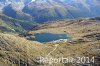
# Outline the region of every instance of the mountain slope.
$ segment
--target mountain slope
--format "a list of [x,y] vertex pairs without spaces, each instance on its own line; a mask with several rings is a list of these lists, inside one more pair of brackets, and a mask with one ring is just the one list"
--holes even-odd
[[[69,18],[73,18],[73,17],[69,12],[69,10],[71,10],[75,13],[76,12],[75,8],[70,6],[69,4],[69,6],[65,6],[62,4],[58,2],[52,1],[47,0],[47,1],[44,0],[43,2],[40,0],[36,0],[36,2],[34,2],[25,7],[23,11],[32,15],[33,17],[34,15],[35,20],[39,22],[44,22],[42,21],[46,22],[45,21],[53,20],[57,19],[55,20],[60,19]],[[68,11],[67,7],[70,8]]]
[[[43,52],[39,51],[41,49],[42,51],[43,45],[42,47],[41,43],[28,41],[26,39],[18,37],[19,36],[8,35],[10,34],[4,34],[0,33],[0,59],[3,59],[1,60],[0,61],[0,65],[7,66],[12,65],[10,64],[15,65],[16,65],[16,66],[20,64],[20,66],[24,66],[26,63],[28,66],[32,66],[36,64],[34,63],[36,62],[32,61],[32,58],[34,58],[36,56],[42,55],[40,54]],[[26,61],[29,59],[31,60],[31,62]],[[39,50],[38,48],[39,46]],[[32,53],[32,56],[31,55]]]
[[22,33],[32,29],[36,24],[35,22],[32,22],[20,20],[15,19],[2,14],[0,14],[0,32],[16,32],[20,33],[21,32]]
[[36,1],[28,0],[5,0],[3,1],[1,0],[0,3],[1,4],[0,11],[4,14],[10,17],[12,17],[18,19],[30,21],[44,22],[48,21],[57,20],[68,18],[72,18],[87,17],[91,17],[100,16],[100,7],[99,3],[100,1],[98,0],[83,0],[85,1],[81,0],[34,0]]

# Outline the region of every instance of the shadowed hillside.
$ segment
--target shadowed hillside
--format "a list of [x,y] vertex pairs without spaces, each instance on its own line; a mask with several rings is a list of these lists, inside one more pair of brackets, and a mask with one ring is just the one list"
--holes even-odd
[[28,31],[26,30],[30,30],[37,24],[35,22],[25,21],[12,18],[2,14],[0,14],[0,32],[19,32],[17,33],[21,32],[22,33]]

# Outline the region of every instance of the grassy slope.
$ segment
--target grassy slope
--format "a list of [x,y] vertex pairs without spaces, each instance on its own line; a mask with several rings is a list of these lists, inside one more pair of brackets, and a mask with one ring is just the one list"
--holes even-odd
[[[91,43],[84,44],[86,43],[76,44],[73,45],[69,43],[60,42],[62,43],[49,43],[46,45],[42,45],[42,44],[37,42],[33,42],[26,40],[26,39],[11,35],[7,34],[1,34],[0,32],[0,57],[1,61],[0,59],[0,64],[6,66],[13,62],[17,62],[12,65],[18,65],[19,60],[22,64],[21,60],[23,60],[23,62],[33,66],[37,66],[35,64],[38,62],[35,62],[35,59],[38,57],[46,57],[48,53],[52,51],[55,47],[54,45],[57,44],[59,44],[58,48],[53,52],[51,53],[49,57],[55,58],[60,57],[81,57],[85,56],[87,57],[91,57],[95,56],[93,57],[98,58],[100,56],[99,53],[100,53],[98,49],[97,51],[99,44],[96,40],[94,43],[91,44]],[[58,65],[52,65],[55,66],[60,66]],[[61,65],[63,66],[63,64]]]

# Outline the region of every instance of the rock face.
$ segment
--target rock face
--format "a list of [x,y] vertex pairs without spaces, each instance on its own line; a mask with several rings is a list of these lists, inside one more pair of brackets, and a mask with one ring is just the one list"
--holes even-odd
[[54,20],[69,18],[87,17],[92,17],[99,16],[100,14],[100,6],[99,2],[100,2],[99,0],[83,0],[85,1],[81,0],[1,0],[0,3],[0,12],[1,12],[8,16],[19,19],[23,20],[26,19],[22,16],[25,16],[27,18],[32,18],[31,22],[32,21],[43,22]]

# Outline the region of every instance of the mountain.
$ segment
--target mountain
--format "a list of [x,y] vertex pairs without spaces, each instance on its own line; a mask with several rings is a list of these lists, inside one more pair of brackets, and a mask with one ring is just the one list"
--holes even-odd
[[23,12],[22,11],[22,10],[26,4],[27,4],[32,0],[7,0],[3,1],[1,0],[0,3],[1,4],[0,7],[1,5],[0,9],[1,13],[2,13],[10,17],[23,20],[32,21],[33,18],[28,14],[27,14]]
[[99,0],[83,0],[85,1],[81,0],[1,0],[0,3],[0,12],[10,17],[17,19],[31,21],[35,21],[41,23],[39,22],[44,22],[48,21],[57,20],[69,18],[73,18],[86,17],[91,17],[100,16],[100,6],[99,2],[100,2]]

